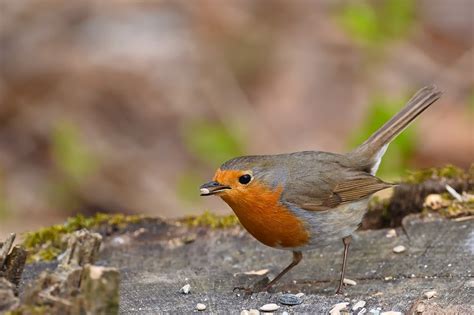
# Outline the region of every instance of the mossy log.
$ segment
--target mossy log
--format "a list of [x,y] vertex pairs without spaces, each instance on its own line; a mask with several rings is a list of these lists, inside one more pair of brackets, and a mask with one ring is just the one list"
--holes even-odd
[[[278,303],[282,292],[304,293],[303,303],[295,306],[280,305],[280,311],[311,313],[327,313],[336,303],[362,301],[367,302],[366,311],[382,309],[412,313],[424,307],[426,313],[473,313],[471,293],[474,286],[472,275],[472,231],[474,227],[472,217],[445,216],[439,211],[423,211],[423,202],[428,194],[446,192],[446,183],[460,193],[473,191],[473,172],[465,173],[455,172],[451,169],[423,172],[422,182],[414,181],[400,185],[390,199],[378,203],[379,212],[369,211],[386,220],[380,225],[371,224],[366,231],[355,232],[346,274],[357,284],[346,289],[347,296],[334,295],[342,248],[340,239],[334,239],[323,249],[306,253],[303,262],[289,274],[269,293],[260,293],[247,298],[231,290],[236,286],[248,286],[256,282],[268,282],[288,259],[288,253],[261,246],[243,230],[234,216],[218,217],[210,213],[179,220],[122,216],[110,217],[100,214],[90,218],[80,216],[70,219],[64,224],[29,233],[24,243],[36,257],[43,257],[40,251],[50,251],[49,260],[27,265],[23,281],[21,305],[13,314],[143,314],[155,314],[163,312],[192,313],[197,303],[206,304],[206,311],[218,313],[239,313],[245,309],[257,309],[266,303]],[[395,216],[399,220],[400,228],[388,230],[369,230],[375,227],[386,227]],[[120,276],[117,269],[93,266],[96,256],[102,266],[120,267]],[[437,291],[435,298],[425,298],[425,292]],[[188,294],[179,293],[184,284],[191,288]],[[74,231],[85,227],[99,233],[102,237],[90,231]],[[472,206],[470,201],[463,201],[462,207]],[[406,249],[402,252],[394,251],[401,245]],[[121,280],[120,308],[118,287]],[[57,267],[55,271],[42,272],[47,269]],[[422,211],[420,215],[406,215]]]

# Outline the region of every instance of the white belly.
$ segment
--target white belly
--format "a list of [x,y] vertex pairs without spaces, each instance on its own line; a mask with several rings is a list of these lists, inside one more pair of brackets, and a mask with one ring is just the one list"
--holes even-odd
[[340,241],[343,237],[351,235],[359,226],[367,209],[369,198],[348,204],[341,205],[336,208],[325,211],[310,211],[292,207],[291,210],[300,217],[304,217],[307,223],[306,226],[310,232],[310,240],[309,244],[295,250],[308,250],[320,247],[323,247],[336,239]]

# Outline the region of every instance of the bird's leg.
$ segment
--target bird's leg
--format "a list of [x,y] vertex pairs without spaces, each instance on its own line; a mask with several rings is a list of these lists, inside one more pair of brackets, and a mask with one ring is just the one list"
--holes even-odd
[[[303,256],[301,251],[293,251],[293,258],[291,263],[284,269],[269,283],[261,290],[257,290],[260,291],[267,291],[277,282],[281,279],[281,277],[291,270],[294,267],[299,264],[300,261],[302,260]],[[244,290],[247,294],[251,294],[256,291],[255,288],[249,288],[237,287],[233,289],[235,290]]]
[[347,258],[349,248],[352,238],[351,236],[347,236],[342,239],[344,246],[343,257],[343,261],[341,271],[341,275],[339,284],[337,289],[336,294],[342,294],[343,284],[345,276],[345,273]]
[[291,270],[294,267],[299,264],[300,261],[302,260],[303,256],[301,251],[293,251],[293,259],[291,263],[283,270],[269,283],[264,287],[263,291],[268,291],[275,283],[281,279],[281,277]]

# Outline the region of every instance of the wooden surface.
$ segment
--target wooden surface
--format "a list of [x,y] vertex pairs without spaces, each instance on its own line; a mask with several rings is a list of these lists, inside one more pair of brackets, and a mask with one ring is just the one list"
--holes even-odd
[[[138,225],[131,225],[128,233],[106,237],[96,264],[119,268],[121,273],[120,313],[125,314],[155,314],[163,311],[192,312],[198,302],[207,305],[206,312],[226,312],[239,313],[244,309],[258,308],[267,303],[276,303],[282,292],[305,293],[302,304],[295,306],[282,306],[277,312],[328,312],[334,304],[342,302],[354,303],[360,300],[366,301],[367,312],[378,307],[383,311],[396,311],[407,312],[422,303],[425,310],[467,313],[474,313],[474,283],[473,272],[474,250],[474,220],[459,222],[431,218],[422,220],[417,217],[407,217],[393,238],[386,237],[387,230],[362,231],[355,234],[350,250],[346,277],[356,281],[358,285],[345,287],[345,295],[335,295],[343,247],[339,239],[326,248],[305,253],[302,263],[282,279],[272,293],[261,293],[248,297],[231,292],[234,286],[249,285],[266,277],[272,278],[278,271],[289,263],[292,255],[288,252],[269,248],[257,242],[240,227],[218,230],[180,226],[157,220],[150,220]],[[37,264],[28,266],[25,271],[23,284],[43,269],[54,264]],[[263,276],[245,275],[245,271],[269,269],[269,273]],[[397,245],[404,245],[407,250],[397,255],[391,250]],[[191,293],[187,295],[178,292],[188,282],[191,286]],[[431,290],[436,290],[438,295],[428,300],[422,295]]]

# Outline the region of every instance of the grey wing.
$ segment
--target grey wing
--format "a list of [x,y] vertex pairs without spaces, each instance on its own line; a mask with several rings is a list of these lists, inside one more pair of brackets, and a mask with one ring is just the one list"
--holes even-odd
[[311,211],[325,211],[336,207],[341,204],[353,202],[367,198],[377,191],[394,186],[393,184],[386,183],[380,179],[368,173],[343,166],[339,163],[332,163],[326,160],[320,167],[316,167],[303,174],[293,173],[287,182],[282,199],[286,202],[294,204],[300,208]]

